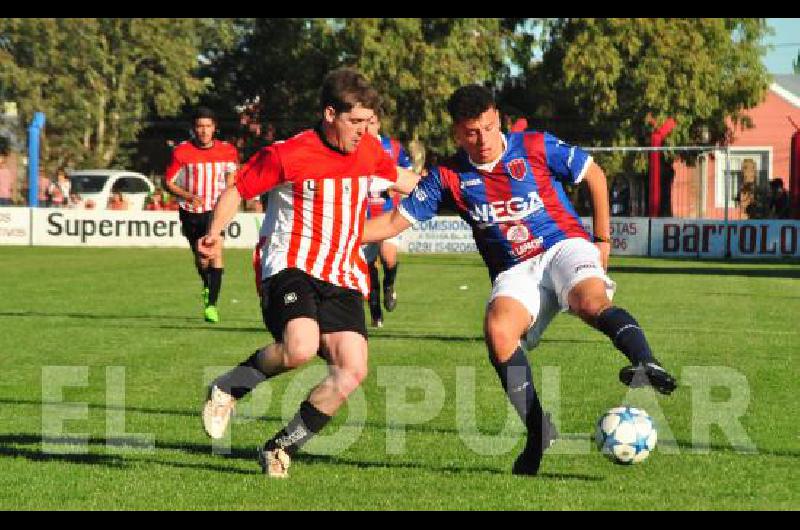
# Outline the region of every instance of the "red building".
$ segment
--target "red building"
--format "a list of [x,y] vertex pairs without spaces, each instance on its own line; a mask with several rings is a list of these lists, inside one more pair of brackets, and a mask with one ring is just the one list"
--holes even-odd
[[730,167],[732,175],[726,195],[724,175],[726,166],[725,149],[718,149],[701,157],[693,168],[679,163],[673,164],[674,175],[671,185],[669,201],[673,217],[694,218],[724,218],[727,195],[728,219],[744,219],[763,216],[763,209],[770,180],[777,178],[783,179],[784,187],[791,192],[790,172],[791,150],[791,139],[796,130],[789,118],[800,126],[800,75],[775,75],[763,103],[745,113],[752,119],[754,127],[750,129],[736,128],[730,148]]

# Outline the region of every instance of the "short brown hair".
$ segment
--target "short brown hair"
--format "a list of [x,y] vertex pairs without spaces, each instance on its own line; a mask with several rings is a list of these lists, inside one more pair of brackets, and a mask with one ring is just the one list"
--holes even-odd
[[358,104],[365,108],[376,110],[381,102],[377,92],[360,72],[352,68],[344,67],[332,71],[325,78],[322,85],[320,100],[320,109],[324,110],[328,106],[333,107],[336,112],[348,112]]
[[463,86],[456,90],[451,96],[447,103],[447,107],[454,124],[466,119],[475,119],[488,110],[497,107],[492,92],[484,86],[476,84],[472,84]]

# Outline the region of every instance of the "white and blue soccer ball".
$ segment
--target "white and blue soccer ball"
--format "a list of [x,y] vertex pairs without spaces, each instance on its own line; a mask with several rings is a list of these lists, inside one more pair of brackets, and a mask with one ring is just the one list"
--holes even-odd
[[631,464],[643,462],[655,448],[657,440],[657,431],[654,421],[644,410],[627,406],[622,406],[610,409],[598,419],[595,432],[595,441],[598,448],[608,459],[620,464]]

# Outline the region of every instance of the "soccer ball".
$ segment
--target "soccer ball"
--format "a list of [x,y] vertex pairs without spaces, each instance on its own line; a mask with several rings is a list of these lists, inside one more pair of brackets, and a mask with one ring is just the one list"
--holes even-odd
[[657,431],[653,420],[644,410],[626,406],[612,408],[601,416],[597,422],[595,434],[595,441],[598,448],[606,457],[619,464],[631,464],[643,462],[654,449],[657,441]]

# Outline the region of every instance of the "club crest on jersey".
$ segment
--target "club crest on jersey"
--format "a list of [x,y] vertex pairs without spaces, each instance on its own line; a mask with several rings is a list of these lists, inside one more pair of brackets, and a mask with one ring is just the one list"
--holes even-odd
[[508,240],[513,243],[523,243],[527,241],[530,237],[530,233],[526,226],[522,225],[516,225],[509,228],[506,234]]
[[527,173],[527,167],[523,158],[515,158],[507,163],[506,168],[511,177],[517,180],[522,181]]

